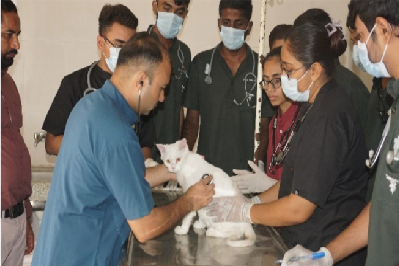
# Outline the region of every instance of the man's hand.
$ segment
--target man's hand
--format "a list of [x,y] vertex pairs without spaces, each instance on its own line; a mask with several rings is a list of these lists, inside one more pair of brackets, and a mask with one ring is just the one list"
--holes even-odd
[[215,193],[215,189],[214,191],[215,185],[210,182],[214,179],[212,175],[210,175],[201,180],[189,188],[184,195],[186,198],[191,207],[192,211],[195,211],[200,209],[208,205],[212,200]]
[[282,264],[282,266],[331,266],[333,265],[333,261],[330,253],[326,248],[322,248],[317,252],[325,252],[325,256],[322,258],[316,260],[304,259],[296,261],[291,261],[289,260],[295,257],[300,257],[312,255],[314,252],[311,251],[298,244],[293,248],[287,251],[284,256]]
[[247,161],[249,165],[254,172],[254,174],[246,170],[239,170],[233,169],[233,172],[237,175],[230,178],[237,184],[237,185],[242,193],[260,193],[265,191],[274,185],[278,181],[269,177],[268,177],[266,173],[251,161]]
[[227,222],[225,221],[234,222],[246,222],[251,223],[250,214],[250,210],[253,204],[250,199],[248,199],[239,192],[235,197],[222,198],[218,198],[214,199],[210,205],[205,208],[209,211],[205,215],[212,217],[214,222]]
[[25,255],[29,254],[33,251],[34,247],[34,234],[28,217],[26,220],[26,244]]

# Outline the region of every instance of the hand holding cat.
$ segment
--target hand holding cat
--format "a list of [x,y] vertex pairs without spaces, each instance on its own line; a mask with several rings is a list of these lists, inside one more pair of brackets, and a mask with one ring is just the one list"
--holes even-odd
[[271,178],[261,169],[252,161],[248,161],[249,166],[250,166],[254,173],[252,173],[246,170],[241,170],[233,169],[233,172],[237,175],[230,177],[237,185],[242,193],[260,193],[265,191],[274,185],[278,181]]
[[235,185],[237,192],[235,197],[221,198],[215,198],[210,205],[205,208],[209,211],[206,214],[207,216],[212,217],[214,222],[246,222],[251,223],[250,214],[250,210],[253,204],[249,199],[242,195]]
[[213,177],[212,175],[209,175],[198,182],[189,188],[185,194],[182,196],[186,197],[187,202],[190,204],[192,211],[194,211],[202,208],[208,205],[212,200],[215,193],[215,189],[214,191],[215,185],[214,183],[208,184],[212,181]]

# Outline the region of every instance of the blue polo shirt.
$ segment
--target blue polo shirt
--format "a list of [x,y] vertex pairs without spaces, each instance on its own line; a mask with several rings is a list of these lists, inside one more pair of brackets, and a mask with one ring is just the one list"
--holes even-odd
[[144,178],[145,168],[138,139],[132,128],[138,117],[112,83],[108,79],[102,89],[90,94],[79,101],[71,113],[68,120],[63,141],[56,163],[39,235],[32,262],[32,266],[63,266],[117,265],[120,250],[130,231],[127,220],[134,220],[148,215],[154,205],[150,186]]

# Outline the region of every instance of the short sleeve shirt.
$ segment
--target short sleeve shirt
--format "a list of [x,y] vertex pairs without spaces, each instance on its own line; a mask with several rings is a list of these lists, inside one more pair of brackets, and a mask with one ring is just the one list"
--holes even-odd
[[[239,68],[234,76],[220,53],[219,45],[214,49],[208,50],[199,54],[194,58],[191,66],[190,77],[184,106],[189,109],[199,111],[201,119],[198,146],[198,153],[205,156],[206,160],[216,166],[224,170],[227,174],[232,175],[232,169],[244,169],[248,168],[248,160],[253,160],[254,150],[255,115],[256,96],[257,90],[256,78],[258,61],[258,54],[251,50],[249,46],[245,44],[247,48],[246,56]],[[212,58],[212,53],[214,53],[212,63],[210,76],[212,80],[211,85],[205,82],[206,75],[205,71]],[[274,113],[269,106],[265,105],[261,107],[268,109],[262,113],[267,117],[272,117]],[[247,93],[251,97],[246,97]]]
[[366,130],[367,120],[367,114],[368,104],[370,96],[370,92],[360,78],[351,71],[345,67],[338,63],[336,67],[335,79],[338,83],[345,91],[349,96],[352,102],[360,117],[363,129]]
[[[186,44],[175,38],[172,45],[169,49],[169,54],[172,61],[172,70],[170,82],[165,91],[165,98],[164,102],[159,102],[152,112],[154,118],[157,143],[166,144],[173,143],[180,139],[180,112],[183,104],[185,92],[188,81],[188,74],[190,70],[191,60],[191,52],[189,48]],[[157,38],[156,33],[152,29],[153,26],[149,26],[148,30],[153,37]],[[158,159],[157,153],[153,155]]]
[[[394,99],[391,109],[391,118],[390,129],[380,155],[377,167],[376,177],[371,202],[369,227],[368,242],[368,254],[366,266],[383,265],[399,265],[399,247],[398,243],[399,235],[399,150],[399,80],[396,80],[392,86],[388,85],[387,90]],[[393,156],[388,156],[388,154],[395,155],[396,152],[396,158]]]
[[130,231],[126,220],[134,220],[149,214],[154,205],[150,186],[144,178],[145,168],[137,136],[132,128],[138,117],[111,82],[107,81],[101,90],[92,93],[82,99],[73,110],[67,123],[63,142],[55,167],[51,186],[32,263],[33,266],[52,265],[97,265],[117,265],[120,250]]
[[[78,102],[78,101],[84,97],[84,93],[88,86],[87,78],[89,70],[91,66],[87,66],[64,77],[44,121],[42,129],[56,136],[63,135],[68,118],[74,107]],[[154,123],[153,118],[150,117],[141,119],[143,121],[139,139],[142,147],[152,147],[156,141]],[[102,70],[95,62],[90,75],[90,84],[92,88],[97,89],[101,88],[104,85],[105,81],[111,78],[112,75]]]
[[[365,206],[364,197],[367,181],[367,173],[365,163],[367,152],[359,115],[343,90],[333,78],[321,88],[312,107],[307,103],[302,103],[299,121],[307,114],[293,138],[291,146],[284,163],[279,194],[279,198],[294,194],[306,199],[317,206],[314,212],[306,222],[298,225],[281,228],[281,234],[288,247],[292,248],[295,244],[300,244],[309,249],[315,251],[321,246],[325,246],[343,230],[349,225]],[[353,265],[345,263],[341,265]]]

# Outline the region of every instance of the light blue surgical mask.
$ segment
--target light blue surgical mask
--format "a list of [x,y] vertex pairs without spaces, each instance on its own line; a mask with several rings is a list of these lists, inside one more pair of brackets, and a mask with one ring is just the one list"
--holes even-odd
[[118,58],[119,57],[119,53],[121,49],[122,48],[117,48],[111,47],[110,49],[109,47],[110,54],[109,58],[106,58],[104,53],[104,55],[106,63],[111,72],[113,73],[116,67]]
[[227,49],[232,50],[236,50],[240,49],[243,45],[245,40],[245,34],[246,30],[237,29],[232,27],[229,27],[221,26],[220,36],[221,36],[224,45]]
[[372,33],[375,29],[376,25],[374,25],[365,43],[360,42],[360,39],[358,43],[358,48],[359,58],[366,71],[367,72],[371,75],[378,78],[385,77],[391,77],[389,74],[385,65],[383,62],[384,57],[388,47],[388,43],[386,44],[382,57],[380,61],[376,63],[372,63],[369,58],[368,55],[367,44],[370,38]]
[[158,15],[156,24],[159,31],[162,36],[167,39],[172,39],[176,37],[182,28],[184,19],[173,13],[167,12],[159,12],[158,10]]
[[303,92],[299,92],[298,89],[298,82],[304,78],[307,74],[309,71],[308,69],[305,74],[299,79],[289,79],[287,75],[281,75],[281,85],[285,96],[296,102],[308,102],[309,100],[310,87],[312,86],[313,82],[313,80],[311,83],[307,89],[307,90]]
[[359,54],[359,52],[358,45],[354,45],[353,48],[352,54],[352,58],[356,66],[363,71],[366,72],[365,68],[364,67],[360,61]]

